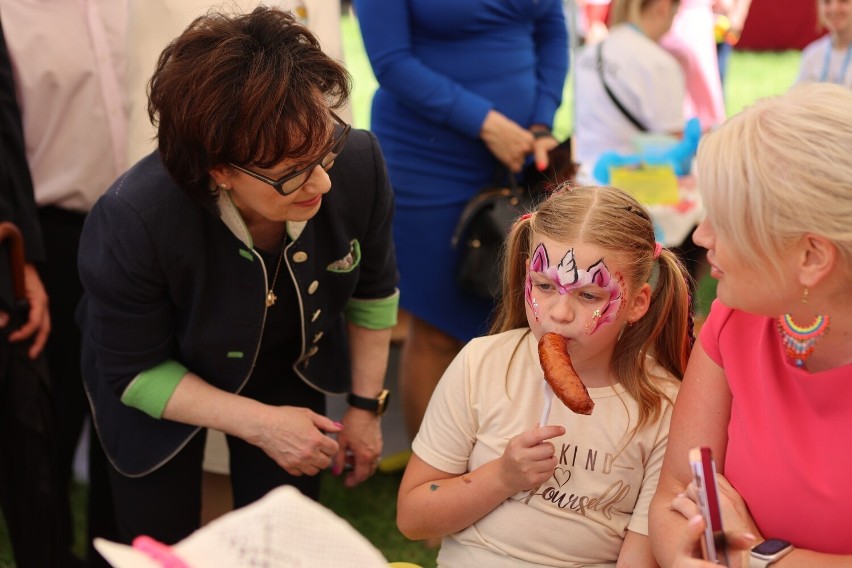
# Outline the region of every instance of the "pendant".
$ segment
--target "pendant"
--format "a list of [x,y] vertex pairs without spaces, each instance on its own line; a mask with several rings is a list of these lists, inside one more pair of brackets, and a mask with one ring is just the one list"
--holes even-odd
[[829,330],[829,316],[818,315],[809,326],[800,326],[793,321],[791,316],[787,314],[778,318],[777,325],[787,356],[797,367],[802,368],[814,350],[817,340]]
[[277,301],[277,297],[272,289],[270,289],[267,294],[266,301],[266,306],[269,307],[273,306],[276,302]]

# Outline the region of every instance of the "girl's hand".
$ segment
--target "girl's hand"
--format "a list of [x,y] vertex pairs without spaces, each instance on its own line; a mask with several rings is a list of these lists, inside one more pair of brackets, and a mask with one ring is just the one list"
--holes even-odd
[[565,428],[561,426],[545,426],[536,428],[513,437],[509,442],[503,454],[499,459],[501,476],[506,486],[510,488],[512,494],[538,487],[551,477],[557,462],[554,445],[548,440],[565,434]]
[[480,136],[492,154],[509,169],[513,172],[520,172],[527,156],[534,151],[534,138],[532,133],[502,114],[492,109],[488,113],[481,127]]

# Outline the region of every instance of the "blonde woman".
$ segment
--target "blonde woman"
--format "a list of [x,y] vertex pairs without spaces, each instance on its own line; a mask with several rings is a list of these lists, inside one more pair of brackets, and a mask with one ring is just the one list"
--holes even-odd
[[691,480],[686,452],[694,446],[709,446],[716,457],[723,499],[723,527],[732,534],[733,549],[759,548],[754,552],[733,553],[732,566],[765,566],[776,561],[782,568],[848,566],[852,560],[852,539],[847,518],[852,502],[852,453],[845,450],[852,427],[852,238],[848,222],[852,215],[852,162],[852,92],[836,85],[811,83],[753,105],[706,137],[698,151],[698,178],[708,217],[695,232],[694,241],[707,248],[712,276],[718,279],[718,296],[692,355],[676,405],[659,488],[651,509],[651,537],[661,566],[713,566],[699,561],[698,537],[704,525],[693,502],[683,495]]

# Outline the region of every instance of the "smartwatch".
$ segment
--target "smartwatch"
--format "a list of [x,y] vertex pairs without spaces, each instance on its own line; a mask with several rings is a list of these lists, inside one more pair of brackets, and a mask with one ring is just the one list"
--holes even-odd
[[386,412],[389,400],[389,389],[383,389],[377,398],[366,398],[351,393],[347,395],[347,403],[352,407],[373,412],[378,416],[382,415]]
[[765,568],[791,552],[794,548],[790,542],[780,539],[768,539],[752,548],[750,552],[749,568]]

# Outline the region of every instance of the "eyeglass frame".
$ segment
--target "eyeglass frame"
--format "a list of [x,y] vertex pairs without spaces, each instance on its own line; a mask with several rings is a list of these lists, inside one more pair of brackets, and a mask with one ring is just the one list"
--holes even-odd
[[[323,153],[319,159],[302,169],[285,175],[275,180],[246,168],[228,161],[229,166],[247,175],[270,185],[282,196],[287,196],[293,194],[304,186],[309,180],[313,172],[317,166],[322,167],[325,171],[329,170],[340,153],[351,129],[351,125],[344,121],[332,111],[328,110],[338,125],[343,126],[343,131],[339,137],[334,140],[327,150]],[[305,173],[309,173],[299,185],[292,189],[285,192],[283,187],[285,183]],[[330,155],[334,149],[339,147],[338,151],[328,165],[323,164],[324,160]]]

